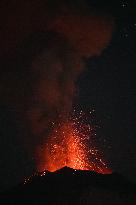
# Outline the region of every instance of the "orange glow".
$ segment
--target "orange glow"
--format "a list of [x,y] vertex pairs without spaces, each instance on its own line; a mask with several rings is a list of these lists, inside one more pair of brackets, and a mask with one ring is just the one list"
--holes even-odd
[[38,171],[42,171],[47,170],[53,172],[64,167],[65,166],[75,169],[82,170],[88,170],[93,171],[104,174],[109,174],[112,172],[106,165],[99,155],[98,151],[95,147],[91,148],[87,145],[91,139],[89,135],[90,131],[90,127],[87,128],[87,126],[79,125],[74,121],[70,121],[72,122],[67,122],[60,125],[56,128],[54,127],[52,134],[44,148],[43,151],[39,150],[40,161],[38,161]]

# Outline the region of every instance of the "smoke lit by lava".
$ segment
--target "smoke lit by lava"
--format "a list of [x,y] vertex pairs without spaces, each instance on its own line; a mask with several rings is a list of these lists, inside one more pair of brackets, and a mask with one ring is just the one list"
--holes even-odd
[[112,171],[107,167],[105,162],[104,161],[101,157],[99,151],[94,147],[93,142],[94,129],[91,125],[86,123],[84,119],[84,115],[82,111],[81,111],[77,117],[74,111],[73,117],[69,118],[66,122],[60,123],[57,125],[53,122],[52,121],[52,126],[53,130],[51,135],[48,139],[48,142],[39,149],[38,152],[39,157],[38,158],[38,171],[43,172],[41,171],[47,170],[53,172],[65,166],[75,169],[82,170],[88,170],[93,171],[104,174],[110,174]]

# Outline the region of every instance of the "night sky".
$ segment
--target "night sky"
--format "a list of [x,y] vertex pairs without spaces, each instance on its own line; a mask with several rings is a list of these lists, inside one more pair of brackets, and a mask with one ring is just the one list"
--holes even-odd
[[[136,182],[136,151],[135,124],[136,120],[135,113],[135,77],[136,55],[136,2],[133,0],[100,1],[100,0],[83,1],[77,0],[73,3],[62,0],[58,1],[40,1],[36,0],[31,3],[18,2],[14,0],[11,4],[9,1],[2,1],[0,13],[0,29],[1,27],[0,42],[1,46],[0,53],[1,62],[0,115],[0,177],[1,185],[0,189],[6,188],[21,181],[23,177],[31,174],[35,169],[35,163],[33,151],[36,145],[42,144],[43,138],[43,131],[46,132],[50,131],[49,124],[51,120],[58,120],[60,115],[66,116],[74,102],[74,107],[80,108],[86,112],[91,109],[95,110],[93,118],[95,122],[99,127],[97,136],[99,145],[105,155],[105,158],[112,169],[117,172],[121,173]],[[62,74],[58,84],[58,78],[64,67],[65,69]],[[46,63],[47,68],[43,73],[42,69]],[[37,59],[38,54],[43,54],[43,50],[46,53]],[[85,63],[83,70],[81,60]],[[47,33],[48,29],[54,32]],[[42,32],[46,32],[46,38]],[[76,86],[72,83],[76,81]],[[75,96],[75,100],[70,96]],[[40,31],[40,34],[34,34]],[[37,123],[37,115],[39,119]],[[31,69],[28,69],[28,64]]]
[[135,175],[136,168],[135,164],[136,158],[136,153],[135,148],[136,143],[135,132],[135,124],[136,120],[135,115],[135,104],[136,100],[135,95],[135,78],[136,40],[136,19],[135,12],[136,6],[134,1],[114,1],[107,3],[98,3],[101,1],[95,1],[94,4],[98,9],[102,9],[112,14],[114,17],[116,23],[116,27],[111,41],[108,46],[104,51],[101,56],[92,58],[87,61],[87,68],[81,77],[79,82],[80,90],[80,101],[82,106],[86,108],[91,105],[96,111],[96,115],[98,120],[98,124],[102,125],[101,133],[108,142],[111,147],[108,151],[107,155],[112,167],[119,172],[121,172],[128,176],[132,179],[136,180],[136,173]]

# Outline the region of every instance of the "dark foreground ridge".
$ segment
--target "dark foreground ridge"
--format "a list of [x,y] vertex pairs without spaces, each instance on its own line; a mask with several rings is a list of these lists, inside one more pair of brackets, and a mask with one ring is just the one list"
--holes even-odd
[[24,205],[28,204],[35,205],[35,204],[39,205],[43,204],[52,205],[66,205],[98,205],[102,204],[107,205],[136,205],[136,196],[135,185],[126,180],[125,178],[120,175],[115,173],[106,175],[99,174],[94,172],[88,171],[75,170],[67,167],[65,167],[52,173],[47,171],[38,174],[28,179],[22,184],[7,192],[1,194],[0,201],[0,205],[7,204],[13,205],[15,204]]

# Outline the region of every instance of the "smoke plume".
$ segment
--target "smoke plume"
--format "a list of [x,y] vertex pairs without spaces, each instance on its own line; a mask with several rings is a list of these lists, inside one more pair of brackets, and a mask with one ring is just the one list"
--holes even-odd
[[[81,73],[83,69],[83,57],[90,57],[96,55],[100,55],[103,50],[108,44],[112,36],[113,26],[113,22],[111,18],[93,13],[87,9],[86,5],[77,7],[71,4],[58,3],[56,9],[53,10],[53,6],[45,1],[44,7],[39,4],[39,12],[35,12],[35,16],[31,15],[31,22],[27,17],[37,8],[33,6],[33,10],[24,10],[19,7],[21,13],[25,13],[25,17],[22,21],[20,18],[20,25],[24,26],[22,33],[16,26],[16,34],[17,38],[13,40],[12,36],[14,32],[14,26],[11,27],[7,24],[7,28],[11,35],[8,41],[9,47],[6,44],[6,50],[12,49],[12,57],[7,61],[3,63],[0,93],[2,101],[10,109],[14,110],[14,114],[23,126],[23,133],[20,140],[31,153],[33,153],[36,147],[46,141],[51,130],[51,123],[54,122],[64,120],[68,115],[71,109],[75,91],[75,83],[77,78]],[[19,24],[19,20],[15,18],[15,13],[12,17],[12,25]],[[16,43],[22,41],[22,45],[15,49]],[[33,20],[38,19],[35,23],[31,24],[32,18]],[[41,32],[35,32],[39,29],[39,24]],[[11,39],[12,45],[9,42]],[[19,16],[19,9],[17,12]],[[32,36],[28,34],[33,33]]]

